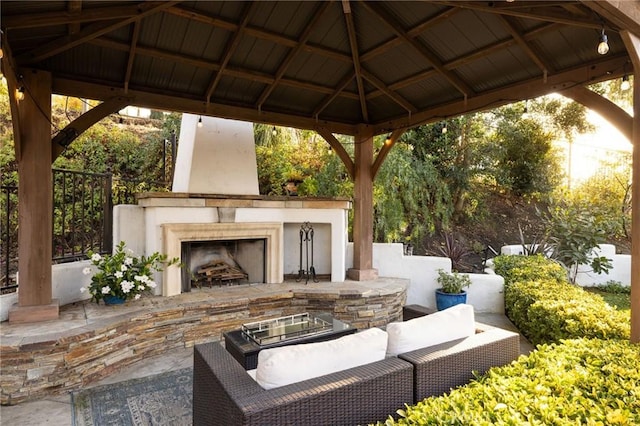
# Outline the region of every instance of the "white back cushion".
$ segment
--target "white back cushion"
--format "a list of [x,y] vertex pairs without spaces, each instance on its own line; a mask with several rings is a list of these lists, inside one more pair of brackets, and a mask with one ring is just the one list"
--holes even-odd
[[420,317],[404,322],[389,323],[386,328],[389,338],[387,356],[395,356],[399,354],[453,340],[470,336],[475,333],[474,306],[466,304],[460,304],[432,314]]
[[262,350],[258,355],[258,362],[256,372],[256,380],[265,390],[351,368],[384,359],[386,354],[388,338],[386,332],[377,328],[373,328],[332,340],[321,342],[293,345]]

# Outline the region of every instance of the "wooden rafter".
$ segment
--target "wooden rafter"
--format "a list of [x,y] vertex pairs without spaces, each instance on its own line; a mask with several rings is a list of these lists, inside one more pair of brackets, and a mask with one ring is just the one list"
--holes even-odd
[[128,90],[129,84],[133,67],[134,60],[136,55],[136,49],[140,31],[140,21],[136,21],[133,28],[127,64],[124,81],[124,86],[125,94]]
[[359,52],[357,42],[357,37],[349,0],[343,0],[342,2],[344,15],[347,28],[355,75],[359,96],[362,116],[364,123],[368,122],[368,113],[366,99],[366,94],[364,90],[364,86],[362,80],[360,59],[359,58]]
[[390,151],[393,147],[398,139],[404,134],[405,130],[394,130],[389,136],[383,145],[378,154],[375,158],[374,162],[372,166],[372,177],[374,180],[380,168]]
[[[67,2],[67,11],[72,15],[77,15],[81,13],[82,9],[82,0],[71,0]],[[80,31],[80,24],[81,23],[77,22],[72,23],[68,24],[68,34],[73,35]]]
[[382,92],[405,109],[410,112],[416,112],[417,108],[408,101],[398,94],[388,88],[386,84],[370,73],[363,68],[361,70],[362,77],[368,81],[379,90]]
[[266,87],[259,97],[257,102],[256,102],[258,109],[261,109],[262,105],[273,91],[283,77],[286,71],[295,57],[297,56],[306,45],[313,31],[321,18],[331,3],[329,2],[322,2],[316,11],[313,13],[312,18],[307,24],[302,34],[300,35],[298,44],[292,49],[289,52],[280,65],[274,76],[274,83]]
[[403,30],[401,25],[395,18],[390,15],[377,3],[364,3],[362,4],[378,16],[383,22],[387,24],[389,28],[413,47],[417,51],[445,78],[459,91],[466,97],[474,95],[474,90],[465,82],[456,75],[445,68],[441,60],[421,43],[416,39]]
[[352,81],[355,76],[355,71],[352,70],[350,74],[346,75],[338,84],[336,90],[332,91],[314,110],[312,116],[316,117],[342,93],[347,86]]
[[238,28],[233,34],[230,41],[226,44],[226,49],[223,55],[222,61],[220,63],[220,69],[216,72],[215,76],[210,83],[206,93],[206,102],[209,102],[223,75],[223,73],[235,51],[241,39],[242,34],[248,23],[256,4],[256,2],[251,2],[244,9],[241,15],[241,22],[238,27]]
[[17,61],[23,65],[28,65],[48,58],[91,40],[116,29],[129,24],[151,14],[157,13],[168,7],[178,2],[176,1],[166,2],[150,2],[140,6],[140,12],[134,16],[120,20],[115,20],[104,22],[98,22],[89,25],[76,34],[70,35],[60,38],[20,56]]
[[[475,10],[484,12],[547,22],[551,22],[568,25],[586,28],[599,29],[602,25],[601,21],[594,14],[592,18],[587,18],[580,16],[570,15],[567,9],[561,12],[554,13],[549,11],[549,5],[545,2],[537,2],[531,6],[528,1],[514,7],[506,2],[502,5],[496,3],[488,4],[487,2],[465,1],[435,1],[434,3],[450,6]],[[544,8],[544,12],[540,11],[534,11],[537,7]]]
[[497,16],[503,23],[511,35],[518,45],[541,70],[545,76],[551,71],[552,73],[554,70],[547,61],[542,59],[540,55],[534,51],[532,46],[526,41],[516,26],[508,17],[502,16]]
[[[442,11],[434,16],[416,25],[406,32],[409,37],[416,37],[429,28],[452,17],[452,16],[460,10],[452,7],[450,8],[446,8]],[[364,63],[380,55],[397,46],[401,45],[403,41],[401,37],[394,37],[386,42],[368,51],[361,55],[361,61]]]
[[[233,32],[238,30],[238,24],[216,17],[212,17],[205,15],[199,11],[181,5],[167,9],[166,12],[194,21],[202,23]],[[245,34],[259,39],[268,41],[290,48],[295,48],[298,44],[298,40],[293,38],[286,37],[280,34],[267,31],[263,29],[247,26],[244,30]],[[351,56],[346,54],[311,44],[307,44],[304,50],[335,60],[347,63],[351,63]]]
[[342,145],[335,137],[331,131],[325,128],[319,128],[315,130],[327,141],[334,151],[339,157],[345,166],[347,172],[353,180],[355,176],[355,165],[353,160],[346,151]]

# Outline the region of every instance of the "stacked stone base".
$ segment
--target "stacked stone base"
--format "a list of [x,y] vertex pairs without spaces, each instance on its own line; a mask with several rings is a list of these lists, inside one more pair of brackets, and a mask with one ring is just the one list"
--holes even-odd
[[191,347],[196,344],[221,340],[223,332],[239,328],[242,323],[304,312],[332,312],[335,317],[361,329],[384,325],[402,319],[402,308],[406,299],[406,282],[402,280],[377,280],[369,287],[364,281],[353,285],[327,283],[323,286],[301,286],[273,285],[265,292],[263,287],[254,297],[220,297],[224,290],[195,292],[170,298],[154,297],[137,307],[134,302],[119,315],[103,316],[99,310],[115,308],[93,305],[85,310],[97,313],[94,319],[89,318],[87,324],[61,333],[44,333],[26,338],[8,337],[4,335],[11,325],[3,324],[0,364],[1,405],[10,405],[47,396],[73,391],[103,378],[135,362],[179,348]]

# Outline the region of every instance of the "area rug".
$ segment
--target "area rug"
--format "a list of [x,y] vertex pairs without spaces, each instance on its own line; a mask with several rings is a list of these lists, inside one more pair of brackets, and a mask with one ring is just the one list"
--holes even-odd
[[78,392],[72,394],[73,412],[73,426],[98,426],[111,425],[115,426],[188,425],[192,425],[192,368],[183,369],[128,381],[100,386]]

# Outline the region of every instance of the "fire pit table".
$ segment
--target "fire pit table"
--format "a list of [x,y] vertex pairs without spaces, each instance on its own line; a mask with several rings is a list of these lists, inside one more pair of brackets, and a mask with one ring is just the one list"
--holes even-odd
[[329,340],[357,332],[356,328],[334,318],[328,313],[303,313],[244,324],[241,329],[223,333],[226,350],[247,370],[257,368],[258,353],[263,349],[293,344],[317,342]]

